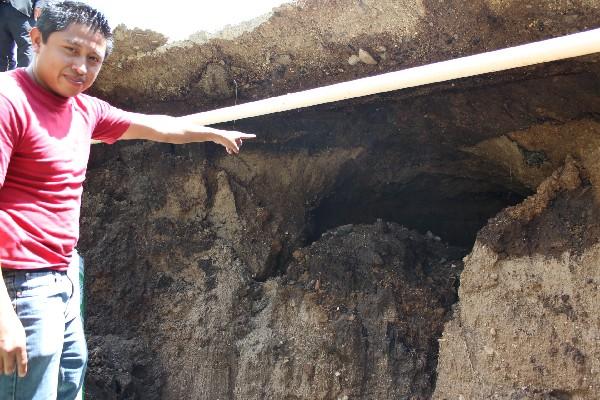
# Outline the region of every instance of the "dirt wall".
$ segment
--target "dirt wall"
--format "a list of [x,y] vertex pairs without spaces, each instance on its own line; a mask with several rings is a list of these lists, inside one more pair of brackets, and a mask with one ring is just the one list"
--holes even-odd
[[[550,398],[594,399],[597,394],[597,294],[593,261],[597,250],[597,144],[600,133],[600,71],[598,55],[247,120],[223,125],[259,135],[235,158],[213,144],[174,145],[139,143],[94,146],[84,196],[80,247],[87,261],[88,330],[91,358],[87,386],[89,399],[425,399]],[[153,32],[116,30],[116,49],[93,92],[129,110],[179,115],[551,37],[599,26],[597,1],[410,1],[307,1],[279,7],[267,21],[235,37],[165,44],[165,38]]]
[[440,342],[439,376],[434,399],[595,399],[600,392],[599,363],[600,321],[596,311],[598,307],[598,232],[599,228],[598,203],[591,187],[574,161],[568,163],[540,185],[537,193],[516,207],[504,210],[482,230],[472,252],[465,260],[465,269],[461,276],[460,301],[453,320],[447,324]]

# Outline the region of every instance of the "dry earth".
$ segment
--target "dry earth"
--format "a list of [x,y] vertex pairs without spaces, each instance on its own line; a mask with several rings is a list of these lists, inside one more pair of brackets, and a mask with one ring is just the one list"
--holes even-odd
[[[600,397],[599,244],[600,57],[596,55],[246,120],[222,125],[259,135],[238,157],[230,157],[214,144],[173,145],[138,143],[93,146],[84,198],[80,247],[86,259],[90,366],[87,382],[87,399],[548,399],[596,399]],[[181,115],[599,27],[600,0],[471,1],[407,0],[308,0],[276,9],[270,18],[210,39],[196,34],[196,40],[168,45],[161,34],[118,27],[115,54],[109,60],[93,93],[129,110]]]

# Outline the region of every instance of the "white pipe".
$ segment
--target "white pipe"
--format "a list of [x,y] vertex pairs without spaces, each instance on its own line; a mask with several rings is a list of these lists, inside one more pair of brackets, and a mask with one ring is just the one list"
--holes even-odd
[[580,56],[600,52],[600,28],[589,31],[480,54],[379,75],[331,85],[243,104],[190,115],[194,122],[203,125],[208,125],[284,111],[374,94],[488,73]]

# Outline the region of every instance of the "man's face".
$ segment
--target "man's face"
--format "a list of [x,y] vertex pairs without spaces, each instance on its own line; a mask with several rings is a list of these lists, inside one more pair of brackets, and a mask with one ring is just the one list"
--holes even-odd
[[33,28],[30,33],[35,54],[34,62],[29,69],[35,79],[40,85],[62,97],[72,97],[84,91],[92,85],[100,71],[106,51],[106,40],[101,33],[91,31],[89,27],[81,24],[70,24],[65,31],[52,32],[44,44],[42,40],[41,33],[37,28]]

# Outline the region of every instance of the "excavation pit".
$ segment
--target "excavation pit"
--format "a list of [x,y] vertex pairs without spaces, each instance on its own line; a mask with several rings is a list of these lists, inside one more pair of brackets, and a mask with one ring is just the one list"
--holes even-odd
[[[80,247],[87,261],[88,330],[91,356],[87,387],[90,399],[235,399],[444,398],[491,398],[495,389],[505,397],[579,393],[592,400],[594,387],[585,392],[568,378],[579,377],[597,385],[589,371],[596,350],[583,339],[595,328],[593,290],[600,281],[587,260],[592,259],[595,213],[585,214],[593,206],[598,176],[596,163],[600,132],[600,69],[597,56],[590,56],[222,124],[258,135],[236,158],[212,144],[175,146],[143,143],[123,143],[93,148],[84,198]],[[282,9],[269,23],[239,38],[114,57],[95,92],[130,110],[178,115],[215,108],[537,40],[596,25],[598,12],[584,3],[541,5],[525,12],[518,4],[424,2],[423,9],[411,2],[401,2],[406,12],[399,23],[369,5],[314,4]],[[362,13],[381,22],[382,32],[350,32],[333,23]],[[537,227],[562,226],[576,238],[539,246],[502,244],[539,242]],[[353,49],[366,48],[379,64],[347,64]],[[554,348],[528,349],[533,331]],[[493,371],[518,369],[522,382]],[[380,8],[394,15],[396,2],[380,1]],[[544,20],[545,31],[527,29],[532,20]],[[582,242],[579,268],[570,256]],[[582,213],[578,219],[563,211],[566,204]],[[513,320],[520,322],[523,330],[503,331]],[[293,36],[308,26],[316,27],[313,35]],[[530,326],[528,321],[548,329],[549,337]],[[560,360],[563,356],[568,376],[560,375]],[[552,334],[551,323],[567,327]],[[472,337],[462,331],[463,324],[477,334]],[[448,354],[457,354],[456,364],[448,363]],[[509,351],[513,343],[518,347],[519,358]],[[479,304],[490,307],[491,320]],[[528,309],[525,299],[540,303]],[[576,319],[583,332],[570,327]],[[553,267],[549,280],[544,264]]]

